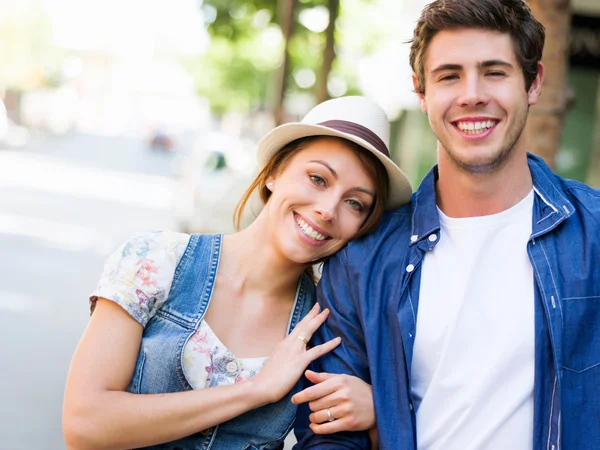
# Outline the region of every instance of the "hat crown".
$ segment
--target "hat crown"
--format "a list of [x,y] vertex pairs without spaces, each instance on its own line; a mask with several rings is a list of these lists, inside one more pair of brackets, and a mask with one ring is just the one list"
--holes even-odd
[[351,122],[362,126],[370,130],[378,136],[385,144],[389,150],[389,146],[390,128],[387,116],[384,110],[377,104],[368,98],[360,96],[347,96],[329,100],[319,104],[309,111],[302,121],[302,123],[314,125],[332,120],[339,120]]

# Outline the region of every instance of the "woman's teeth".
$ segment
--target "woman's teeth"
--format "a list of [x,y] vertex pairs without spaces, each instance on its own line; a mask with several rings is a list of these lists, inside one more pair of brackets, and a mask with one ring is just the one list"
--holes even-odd
[[296,220],[300,228],[301,228],[305,235],[313,239],[318,241],[322,241],[326,239],[326,236],[325,236],[320,233],[316,231],[311,227],[302,219],[300,217],[296,217]]

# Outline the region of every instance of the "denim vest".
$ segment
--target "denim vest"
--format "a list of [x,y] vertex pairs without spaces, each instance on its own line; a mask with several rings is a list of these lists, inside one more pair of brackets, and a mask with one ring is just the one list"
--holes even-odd
[[[183,349],[190,338],[197,331],[209,305],[212,294],[221,251],[222,235],[192,235],[185,251],[176,269],[168,299],[145,328],[135,369],[127,390],[132,393],[147,394],[178,392],[192,389],[186,377],[183,365]],[[300,380],[293,390],[281,400],[248,412],[231,420],[176,441],[150,447],[154,449],[192,450],[273,449],[282,448],[283,440],[293,426],[297,407],[290,402],[291,396],[301,388]],[[288,334],[308,312],[315,302],[315,287],[307,275],[301,275],[288,329]]]

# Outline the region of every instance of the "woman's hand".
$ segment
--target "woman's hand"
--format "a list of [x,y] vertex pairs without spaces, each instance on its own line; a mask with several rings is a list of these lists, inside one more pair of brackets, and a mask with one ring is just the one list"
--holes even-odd
[[307,348],[307,344],[313,334],[325,321],[329,314],[328,308],[320,312],[320,306],[316,304],[306,316],[278,346],[275,352],[267,361],[259,373],[250,380],[264,395],[266,402],[275,402],[284,397],[293,387],[302,375],[306,368],[312,361],[334,349],[341,342],[341,338],[335,338],[327,342],[309,349]]
[[328,434],[343,431],[356,431],[369,430],[375,426],[375,416],[372,390],[372,386],[357,377],[344,374],[317,373],[307,369],[305,376],[316,385],[305,389],[292,397],[292,403],[299,404],[309,401],[309,407],[312,412],[309,417],[311,422],[310,427],[315,434]]

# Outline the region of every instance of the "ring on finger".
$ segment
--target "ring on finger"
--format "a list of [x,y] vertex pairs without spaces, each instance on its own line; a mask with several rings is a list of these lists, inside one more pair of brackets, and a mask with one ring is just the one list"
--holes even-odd
[[306,344],[308,344],[308,340],[302,335],[298,335],[297,338],[298,339],[302,341]]
[[329,409],[328,407],[326,411],[327,413],[328,421],[331,422],[335,421],[337,419],[335,418],[331,415],[330,407]]

